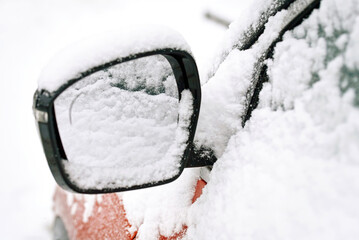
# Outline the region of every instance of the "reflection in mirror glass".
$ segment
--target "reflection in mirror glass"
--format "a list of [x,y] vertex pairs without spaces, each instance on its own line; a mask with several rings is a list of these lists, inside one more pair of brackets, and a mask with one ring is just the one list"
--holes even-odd
[[92,74],[80,80],[65,90],[55,101],[55,111],[58,128],[67,159],[64,163],[65,169],[72,181],[79,187],[85,189],[124,188],[170,179],[178,174],[180,163],[188,136],[188,125],[192,103],[191,96],[182,97],[181,106],[183,114],[179,116],[179,101],[176,81],[169,63],[166,58],[160,55],[154,55],[118,64]]

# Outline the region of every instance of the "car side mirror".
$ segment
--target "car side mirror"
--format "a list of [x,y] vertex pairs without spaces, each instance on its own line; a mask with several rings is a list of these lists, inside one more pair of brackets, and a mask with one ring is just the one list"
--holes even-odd
[[[52,173],[58,184],[65,189],[81,193],[106,193],[137,189],[164,184],[172,181],[179,177],[185,167],[193,167],[213,164],[213,157],[201,158],[200,150],[193,149],[193,141],[200,109],[201,91],[198,73],[195,61],[178,37],[174,37],[177,33],[170,32],[169,41],[163,42],[163,46],[150,46],[147,40],[152,38],[148,34],[137,43],[135,52],[121,53],[115,54],[111,52],[112,57],[95,58],[85,67],[78,62],[82,53],[84,62],[88,56],[80,50],[73,52],[77,63],[71,64],[70,58],[52,64],[53,72],[66,71],[66,65],[70,66],[70,73],[61,73],[63,77],[54,82],[54,76],[48,70],[39,81],[39,88],[34,95],[34,112],[45,154]],[[103,56],[109,45],[103,44]],[[101,52],[101,48],[97,47],[95,51]]]

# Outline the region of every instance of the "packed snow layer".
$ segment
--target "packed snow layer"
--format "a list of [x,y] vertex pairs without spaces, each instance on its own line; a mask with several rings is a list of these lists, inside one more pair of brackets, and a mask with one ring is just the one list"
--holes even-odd
[[[202,79],[202,83],[206,83],[209,79],[214,76],[220,65],[227,57],[234,48],[240,49],[245,46],[252,35],[256,34],[261,27],[267,22],[269,16],[277,12],[277,9],[279,9],[284,5],[289,2],[295,2],[292,0],[253,0],[248,3],[243,4],[243,9],[237,17],[235,18],[236,20],[230,24],[229,29],[226,33],[220,45],[216,55],[215,54],[210,65],[207,70],[207,75]],[[306,0],[298,1],[297,0],[297,4],[301,2],[304,3],[309,2]]]
[[136,239],[141,240],[158,240],[160,235],[169,237],[175,233],[180,232],[187,223],[187,218],[188,210],[192,203],[196,183],[199,177],[199,168],[193,168],[191,169],[185,169],[180,177],[172,183],[161,186],[145,189],[121,193],[117,194],[122,198],[126,212],[126,216],[131,224],[132,228],[131,231],[138,231]]
[[[344,1],[334,0],[322,0],[320,9],[314,11],[310,17],[294,30],[285,34],[283,41],[277,44],[273,59],[267,62],[268,68],[269,82],[265,84],[261,93],[259,105],[244,128],[240,128],[231,137],[222,157],[216,162],[211,173],[209,182],[203,194],[191,208],[188,220],[188,239],[355,239],[359,238],[359,157],[359,103],[359,64],[359,47],[357,43],[359,28],[359,2],[355,0]],[[221,69],[237,50],[233,50],[208,84],[212,81],[229,81]],[[242,81],[246,85],[246,79],[233,78],[233,81]]]
[[117,59],[121,59],[135,54],[167,48],[186,51],[191,53],[190,47],[184,39],[182,35],[168,27],[148,24],[150,25],[145,25],[127,26],[123,29],[119,28],[114,32],[107,32],[84,39],[60,51],[48,64],[44,69],[38,81],[38,89],[51,92],[55,91],[64,84],[70,80],[81,76],[82,73],[92,68]]
[[[278,37],[282,29],[296,17],[307,6],[314,0],[305,0],[296,2],[290,6],[288,10],[281,11],[269,19],[264,31],[259,38],[257,43],[250,49],[241,51],[236,48],[230,52],[219,67],[215,75],[207,83],[202,86],[202,105],[195,140],[196,148],[209,148],[213,150],[217,158],[221,157],[226,148],[228,142],[232,135],[236,133],[242,126],[242,121],[250,104],[249,97],[251,95],[260,71],[264,63],[264,56],[266,56],[269,48]],[[273,5],[277,4],[275,0]]]
[[65,168],[71,179],[81,188],[87,189],[120,188],[137,186],[142,184],[158,182],[172,178],[178,174],[183,154],[186,147],[189,135],[188,129],[193,109],[193,101],[191,93],[186,90],[181,93],[182,97],[179,104],[177,85],[170,65],[166,58],[160,55],[141,58],[116,65],[90,75],[72,85],[61,94],[55,101],[55,111],[61,138],[68,161],[64,161]]

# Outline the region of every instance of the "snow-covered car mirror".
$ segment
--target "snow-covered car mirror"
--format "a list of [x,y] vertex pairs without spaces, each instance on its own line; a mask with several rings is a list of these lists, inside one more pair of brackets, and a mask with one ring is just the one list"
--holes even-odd
[[[128,50],[121,50],[116,54],[109,50],[106,41],[102,41],[102,56],[97,58],[100,54],[98,42],[88,44],[96,53],[89,63],[79,64],[79,59],[85,61],[90,55],[82,50],[75,50],[60,61],[56,59],[44,72],[39,81],[39,87],[34,96],[34,113],[46,157],[52,173],[58,184],[65,189],[83,193],[103,193],[124,191],[159,185],[170,182],[179,177],[185,167],[202,166],[207,164],[193,157],[199,150],[193,151],[193,141],[199,113],[201,95],[199,79],[196,64],[189,50],[175,32],[167,32],[167,41],[160,46],[151,44],[149,40],[157,38],[150,33],[139,43]],[[123,43],[118,47],[130,47]]]

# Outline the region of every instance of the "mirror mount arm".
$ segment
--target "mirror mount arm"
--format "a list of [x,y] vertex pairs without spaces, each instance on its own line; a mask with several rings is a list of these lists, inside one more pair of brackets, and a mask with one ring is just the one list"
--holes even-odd
[[198,147],[192,145],[192,150],[190,155],[189,160],[186,166],[186,168],[198,167],[211,166],[217,161],[217,157],[215,155],[213,150],[202,146],[200,148],[196,148]]

